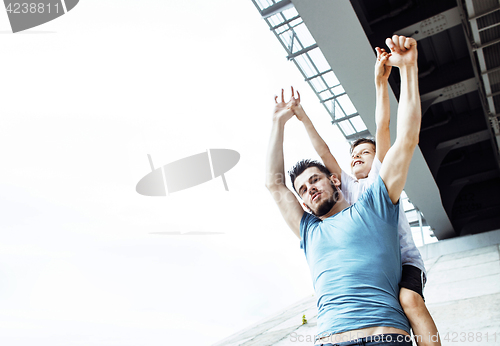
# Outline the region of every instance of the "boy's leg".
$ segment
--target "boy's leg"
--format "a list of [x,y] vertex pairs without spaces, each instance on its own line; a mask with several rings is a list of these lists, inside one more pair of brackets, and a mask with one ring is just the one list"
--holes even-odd
[[437,328],[429,312],[426,307],[423,296],[423,275],[420,269],[410,265],[403,265],[402,279],[400,283],[400,302],[403,309],[410,322],[418,346],[440,346],[441,344]]

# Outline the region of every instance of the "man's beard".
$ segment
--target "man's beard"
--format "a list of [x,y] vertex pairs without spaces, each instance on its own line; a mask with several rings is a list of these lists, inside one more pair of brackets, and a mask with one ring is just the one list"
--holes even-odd
[[333,183],[334,182],[330,182],[333,189],[333,193],[331,197],[328,199],[322,202],[318,207],[316,211],[315,211],[311,209],[312,214],[318,217],[320,217],[328,213],[334,206],[338,200],[339,194],[338,190]]

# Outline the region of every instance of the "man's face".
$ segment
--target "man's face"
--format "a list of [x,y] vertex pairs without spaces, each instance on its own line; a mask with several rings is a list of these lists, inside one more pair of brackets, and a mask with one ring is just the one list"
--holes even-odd
[[375,157],[375,149],[372,143],[362,143],[355,147],[352,152],[351,159],[351,168],[352,172],[357,179],[360,179],[368,177],[373,161]]
[[315,215],[319,217],[328,213],[336,203],[339,197],[337,189],[332,180],[326,174],[322,172],[316,167],[310,167],[297,177],[294,183],[295,188],[299,195],[303,200],[306,205],[311,211]]

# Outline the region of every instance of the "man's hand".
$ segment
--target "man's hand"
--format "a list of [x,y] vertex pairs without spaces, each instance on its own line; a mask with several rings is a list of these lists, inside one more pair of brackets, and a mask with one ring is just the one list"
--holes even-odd
[[293,103],[295,99],[293,97],[293,86],[292,89],[292,97],[290,101],[285,103],[284,98],[284,91],[282,88],[281,93],[281,102],[278,102],[278,96],[275,96],[275,106],[273,115],[273,119],[278,120],[285,122],[287,122],[294,114],[292,108]]
[[386,64],[388,66],[396,66],[400,68],[407,66],[417,66],[417,43],[415,39],[402,36],[395,35],[391,38],[386,38],[386,45],[390,48],[391,52],[390,56]]
[[307,116],[305,112],[300,103],[300,94],[297,90],[297,98],[295,98],[294,91],[293,87],[291,88],[292,92],[292,96],[290,102],[293,111],[295,116],[299,119],[298,120],[302,121],[306,120]]
[[284,158],[283,150],[284,130],[285,124],[294,114],[291,108],[295,101],[292,88],[292,98],[287,104],[284,99],[284,91],[282,88],[281,97],[281,102],[278,102],[278,96],[275,97],[275,106],[270,139],[268,147],[266,163],[266,186],[271,193],[285,220],[294,233],[300,238],[300,222],[304,211],[299,202],[291,191],[287,187],[285,183]]
[[376,47],[377,58],[375,66],[375,83],[378,84],[387,83],[392,67],[387,65],[388,60],[392,54],[386,52],[385,50],[378,47]]

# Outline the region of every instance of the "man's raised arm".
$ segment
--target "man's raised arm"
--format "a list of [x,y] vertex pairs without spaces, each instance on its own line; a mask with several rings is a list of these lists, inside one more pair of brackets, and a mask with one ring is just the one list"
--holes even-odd
[[284,103],[284,92],[282,89],[281,102],[277,102],[277,95],[275,99],[276,104],[273,116],[271,135],[268,147],[266,162],[266,186],[271,193],[281,213],[288,225],[296,235],[300,238],[300,222],[304,211],[293,193],[286,187],[285,182],[283,147],[284,129],[285,123],[294,115],[291,109],[291,103]]
[[418,143],[421,123],[421,106],[418,85],[417,48],[417,42],[412,38],[394,35],[391,40],[389,37],[386,41],[387,46],[391,49],[391,55],[387,64],[391,66],[395,66],[399,67],[401,78],[401,90],[398,109],[397,120],[397,135],[395,143],[389,150],[385,158],[380,171],[380,175],[388,190],[390,199],[394,204],[398,201],[405,184],[409,167],[414,150]]

